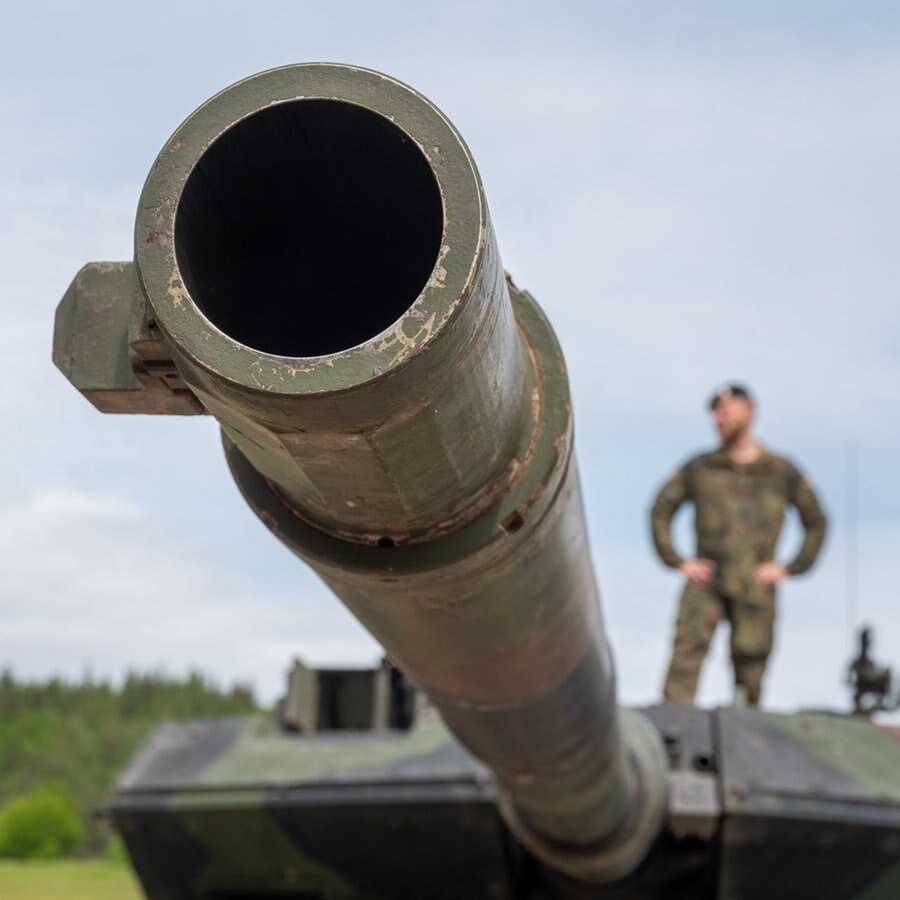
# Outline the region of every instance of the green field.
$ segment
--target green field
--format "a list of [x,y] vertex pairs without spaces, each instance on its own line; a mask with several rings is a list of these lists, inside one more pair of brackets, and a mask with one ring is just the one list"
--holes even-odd
[[0,897],[4,900],[140,900],[143,896],[127,864],[100,860],[21,861],[20,862],[0,861]]

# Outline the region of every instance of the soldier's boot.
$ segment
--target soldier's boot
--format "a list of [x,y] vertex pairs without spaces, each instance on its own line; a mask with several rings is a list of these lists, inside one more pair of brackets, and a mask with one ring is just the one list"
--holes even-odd
[[757,707],[760,703],[762,682],[766,667],[767,658],[755,658],[753,659],[740,659],[734,660],[735,681],[735,706]]

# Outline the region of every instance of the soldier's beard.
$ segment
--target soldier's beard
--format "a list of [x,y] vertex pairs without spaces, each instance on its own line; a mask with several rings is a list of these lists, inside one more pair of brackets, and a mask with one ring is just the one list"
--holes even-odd
[[718,429],[723,448],[731,448],[741,443],[750,437],[750,425],[748,424],[729,425],[722,428]]

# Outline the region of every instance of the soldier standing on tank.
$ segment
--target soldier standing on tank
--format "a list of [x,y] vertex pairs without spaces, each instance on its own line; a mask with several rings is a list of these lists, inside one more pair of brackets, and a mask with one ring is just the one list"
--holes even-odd
[[[805,573],[815,561],[825,536],[826,519],[810,483],[790,461],[767,450],[753,437],[754,402],[746,387],[726,384],[713,395],[709,405],[721,443],[719,449],[693,457],[669,478],[657,495],[650,516],[655,547],[664,564],[680,570],[686,581],[676,620],[673,651],[664,689],[666,700],[692,704],[701,667],[717,624],[727,618],[731,627],[731,654],[734,668],[736,703],[758,704],[767,660],[772,648],[776,585],[787,576]],[[773,560],[787,505],[796,507],[806,534],[796,558],[786,565]],[[694,505],[697,546],[695,558],[682,558],[674,549],[671,533],[672,518],[685,501]]]

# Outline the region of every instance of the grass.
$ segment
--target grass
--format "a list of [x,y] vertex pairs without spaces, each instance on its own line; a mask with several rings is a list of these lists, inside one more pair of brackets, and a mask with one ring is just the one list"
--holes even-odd
[[53,860],[49,861],[0,861],[0,896],[5,900],[141,900],[143,896],[129,866],[125,863],[102,860]]

